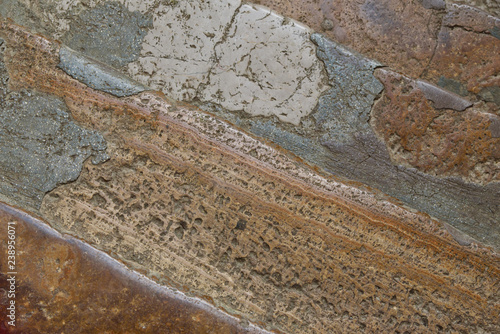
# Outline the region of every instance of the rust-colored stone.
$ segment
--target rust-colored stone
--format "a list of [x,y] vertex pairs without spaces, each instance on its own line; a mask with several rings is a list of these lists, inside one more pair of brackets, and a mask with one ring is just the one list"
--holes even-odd
[[469,240],[449,234],[445,228],[427,216],[409,211],[389,201],[377,199],[373,194],[324,177],[295,160],[191,106],[170,101],[155,93],[148,92],[128,98],[118,98],[90,89],[58,69],[58,45],[39,36],[34,36],[13,25],[3,24],[0,31],[7,43],[6,62],[12,87],[36,89],[63,97],[77,121],[102,132],[107,141],[111,160],[99,165],[86,164],[77,182],[56,188],[44,198],[41,213],[58,229],[76,235],[162,283],[170,283],[198,296],[209,296],[214,304],[258,323],[290,333],[388,332],[499,331],[500,306],[499,301],[500,268],[498,255],[493,251]]
[[432,56],[436,43],[436,35],[440,29],[442,12],[441,8],[425,8],[420,1],[414,0],[366,0],[362,1],[336,0],[258,0],[257,3],[267,6],[279,13],[305,23],[317,31],[323,33],[330,38],[382,63],[391,67],[402,71],[409,76],[417,77],[422,74]]
[[[450,13],[441,30],[438,35],[438,42],[435,53],[424,77],[428,80],[437,83],[441,77],[454,80],[463,84],[471,94],[479,94],[481,90],[490,87],[496,87],[500,86],[500,79],[499,75],[500,71],[500,39],[489,34],[483,33],[488,25],[490,29],[500,24],[498,19],[488,21],[488,16],[483,13],[482,20],[460,20],[456,18]],[[465,16],[466,9],[462,9],[457,15]]]
[[479,9],[465,5],[453,4],[448,5],[446,14],[443,19],[443,25],[451,28],[456,27],[460,27],[464,29],[480,33],[494,34],[495,28],[500,28],[500,19],[490,15]]
[[[356,1],[342,0],[259,0],[258,3],[269,7],[281,14],[297,19],[329,37],[410,77],[423,78],[435,84],[441,83],[446,89],[451,89],[458,93],[462,91],[461,86],[472,95],[477,94],[488,102],[492,102],[482,96],[481,91],[496,86],[494,94],[499,95],[500,47],[500,20],[478,9],[465,5],[448,4],[445,8],[444,1],[392,0],[377,1],[373,0]],[[445,83],[452,80],[453,84]],[[498,105],[492,108],[498,110]]]
[[[4,204],[0,202],[0,251],[2,261],[0,263],[0,333],[73,333],[232,333],[265,333],[254,326],[243,328],[238,320],[223,313],[200,300],[186,297],[178,293],[160,286],[130,271],[101,252],[72,237],[61,235],[36,218]],[[15,222],[15,226],[16,266],[17,275],[8,275],[12,270],[7,269],[7,224]],[[11,299],[15,301],[15,326],[9,325],[13,318],[6,318]],[[16,278],[15,298],[9,298],[10,285],[7,279],[13,276]]]
[[[471,109],[461,112],[450,109],[437,109],[434,103],[426,98],[426,85],[421,83],[387,70],[377,70],[376,75],[383,83],[385,87],[383,96],[374,107],[371,121],[376,131],[385,141],[393,159],[397,163],[407,165],[428,173],[440,176],[459,176],[470,182],[474,182],[483,184],[493,181],[500,181],[500,172],[497,166],[499,162],[498,155],[500,151],[500,139],[495,137],[490,125],[496,116]],[[445,99],[440,98],[440,104]],[[451,106],[458,103],[448,103]],[[456,100],[461,101],[457,96]]]

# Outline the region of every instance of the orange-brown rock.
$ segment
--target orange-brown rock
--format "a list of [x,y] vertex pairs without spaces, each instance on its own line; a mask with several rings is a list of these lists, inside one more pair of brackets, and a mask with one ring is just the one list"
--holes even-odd
[[119,98],[94,90],[71,78],[58,68],[58,44],[4,22],[0,30],[8,48],[5,59],[11,87],[35,89],[64,98],[75,119],[86,126],[100,131],[107,140],[110,160],[100,165],[87,164],[77,181],[57,188],[45,196],[40,213],[57,229],[77,236],[158,281],[176,286],[196,296],[202,296],[230,312],[273,329],[291,333],[398,332],[495,332],[500,330],[499,257],[494,251],[466,238],[424,215],[412,212],[390,201],[378,198],[368,191],[355,188],[325,177],[297,161],[191,106],[171,101],[155,93],[147,92],[128,98]]
[[[500,94],[500,36],[493,36],[495,29],[500,31],[500,19],[492,17],[481,11],[465,6],[454,5],[450,7],[443,20],[443,26],[438,35],[436,50],[423,77],[437,84],[441,78],[451,79],[462,84],[469,93],[482,95],[483,90],[494,89],[496,95]],[[490,102],[494,102],[496,98],[492,98]],[[498,111],[498,104],[494,107]],[[500,97],[496,97],[498,102]]]
[[[2,255],[0,265],[0,333],[165,333],[265,333],[252,325],[244,329],[237,319],[226,315],[200,300],[186,297],[178,293],[160,286],[145,278],[129,270],[111,258],[75,238],[59,234],[43,222],[21,211],[0,203],[0,251]],[[17,249],[15,275],[10,275],[6,260],[8,235],[15,235],[15,244]],[[15,327],[8,324],[13,318],[6,318],[11,300],[15,301]],[[15,296],[9,297],[11,291],[9,278],[15,277]],[[8,223],[15,227],[15,234],[7,234]]]
[[291,17],[307,24],[315,30],[323,33],[330,38],[382,63],[401,73],[414,78],[424,78],[433,83],[464,94],[478,94],[484,101],[497,103],[489,108],[498,110],[500,90],[499,74],[500,70],[500,19],[478,9],[466,5],[448,4],[440,0],[386,0],[382,1],[370,0],[359,1],[337,0],[259,0],[258,3],[269,7],[283,15]]
[[[497,166],[500,160],[500,138],[495,138],[490,127],[500,117],[490,114],[480,112],[471,108],[464,111],[454,110],[449,107],[459,104],[462,100],[460,97],[449,94],[445,97],[434,94],[438,103],[434,103],[426,97],[428,84],[416,81],[387,70],[377,70],[375,75],[385,86],[383,97],[376,103],[373,109],[371,121],[376,131],[385,141],[393,159],[396,163],[414,167],[424,172],[440,176],[459,176],[470,182],[480,183],[484,184],[493,181],[500,181],[500,171]],[[448,104],[442,103],[448,100]]]
[[305,23],[315,30],[323,33],[330,38],[386,65],[399,70],[412,77],[417,77],[422,74],[432,56],[436,43],[436,36],[440,28],[444,5],[426,8],[421,1],[415,0],[365,0],[361,1],[341,0],[258,0],[257,3],[267,6],[279,13]]

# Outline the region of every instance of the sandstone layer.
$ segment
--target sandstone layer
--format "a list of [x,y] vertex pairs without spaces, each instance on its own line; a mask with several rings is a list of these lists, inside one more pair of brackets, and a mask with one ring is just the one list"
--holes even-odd
[[174,286],[190,295],[199,296],[230,313],[271,330],[293,333],[389,332],[496,332],[500,330],[500,269],[498,253],[424,214],[411,211],[375,192],[345,184],[314,169],[282,150],[268,145],[193,106],[171,100],[158,93],[147,91],[128,97],[120,97],[94,89],[75,79],[60,68],[60,44],[3,20],[0,33],[6,44],[4,60],[9,77],[9,89],[48,94],[64,101],[75,122],[102,135],[106,142],[109,160],[96,164],[86,161],[78,179],[72,183],[58,186],[44,197],[39,213],[57,230],[80,238],[161,284]]

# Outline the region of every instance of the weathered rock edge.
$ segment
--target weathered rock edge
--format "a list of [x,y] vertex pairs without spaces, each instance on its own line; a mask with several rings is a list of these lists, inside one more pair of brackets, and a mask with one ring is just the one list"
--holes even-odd
[[[7,223],[14,223],[16,240],[18,247],[17,259],[16,291],[17,319],[15,327],[8,326],[7,307],[3,297],[0,302],[0,333],[8,329],[8,333],[107,333],[209,333],[234,334],[269,333],[247,322],[244,329],[239,320],[224,313],[205,302],[199,299],[187,297],[181,293],[161,286],[130,270],[104,253],[73,237],[59,233],[40,220],[20,210],[0,202],[0,251],[6,255],[8,242]],[[6,258],[2,258],[0,265],[0,295],[9,289]]]
[[[274,149],[191,106],[171,101],[159,94],[148,92],[129,98],[117,98],[92,89],[73,79],[57,68],[59,45],[38,35],[34,35],[15,25],[1,22],[0,35],[7,40],[6,64],[11,80],[11,88],[32,88],[64,98],[75,119],[102,132],[109,144],[111,160],[99,166],[87,164],[84,172],[76,182],[58,188],[45,197],[41,212],[57,229],[74,234],[159,281],[182,287],[192,294],[212,298],[215,304],[272,328],[294,333],[360,331],[380,332],[397,330],[419,332],[442,330],[498,331],[500,269],[498,253],[473,242],[469,247],[460,246],[442,225],[425,215],[411,212],[389,201],[379,200],[372,194],[324,177]],[[133,208],[137,202],[132,195],[145,205]],[[150,212],[161,213],[160,217],[149,217]]]

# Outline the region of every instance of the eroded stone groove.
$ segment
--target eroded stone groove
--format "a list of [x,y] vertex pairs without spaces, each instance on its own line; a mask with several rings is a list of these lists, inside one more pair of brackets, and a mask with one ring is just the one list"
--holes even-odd
[[108,143],[111,160],[99,165],[86,164],[80,178],[72,184],[59,187],[45,197],[40,213],[58,229],[79,236],[160,282],[172,284],[194,295],[210,298],[215,305],[271,328],[293,333],[381,332],[498,331],[500,270],[498,254],[475,243],[468,247],[459,246],[442,226],[425,215],[413,213],[389,201],[379,200],[372,194],[320,176],[311,169],[191,106],[169,100],[158,94],[145,92],[137,96],[120,99],[92,89],[73,79],[58,69],[58,45],[39,36],[30,34],[13,25],[2,24],[1,33],[6,39],[9,50],[6,61],[13,87],[35,88],[64,98],[76,120],[102,132]]
[[247,323],[244,328],[237,319],[228,316],[198,299],[188,298],[177,292],[161,287],[129,270],[103,253],[72,237],[62,235],[52,229],[43,222],[25,213],[0,203],[0,251],[7,255],[7,225],[15,226],[17,246],[20,251],[17,256],[16,304],[18,317],[15,327],[7,326],[8,321],[5,301],[9,301],[6,295],[9,290],[7,262],[3,256],[0,262],[0,333],[6,333],[161,333],[197,333],[246,334],[269,333]]

